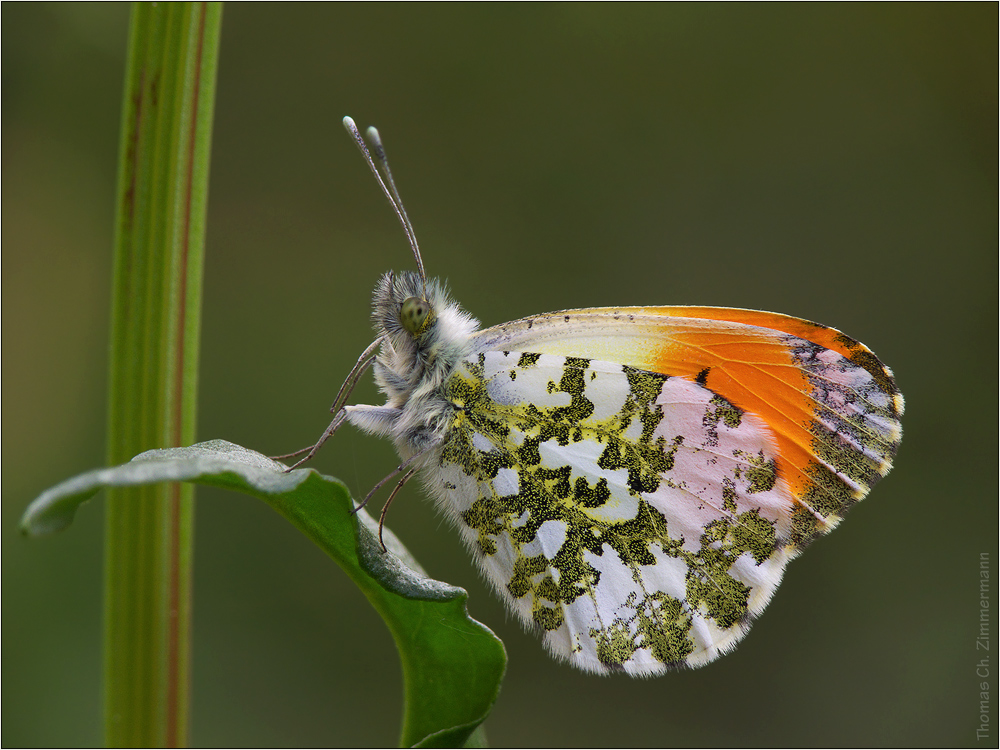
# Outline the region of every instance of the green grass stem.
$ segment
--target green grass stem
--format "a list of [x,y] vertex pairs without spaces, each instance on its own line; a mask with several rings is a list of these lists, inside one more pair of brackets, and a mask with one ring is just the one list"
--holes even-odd
[[[108,460],[113,466],[146,449],[185,445],[194,442],[205,220],[211,133],[221,14],[221,3],[135,3],[131,14],[119,158],[109,381]],[[187,742],[190,670],[190,602],[193,531],[193,494],[190,486],[169,485],[112,490],[107,498],[105,550],[105,739],[109,746],[182,746]]]

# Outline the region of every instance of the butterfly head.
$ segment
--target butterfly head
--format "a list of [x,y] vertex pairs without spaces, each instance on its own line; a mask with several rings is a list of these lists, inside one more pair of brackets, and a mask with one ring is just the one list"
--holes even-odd
[[406,348],[406,342],[418,342],[433,329],[440,309],[448,305],[450,301],[435,279],[425,285],[419,274],[412,272],[387,272],[379,281],[373,293],[373,325],[379,335],[386,336],[394,348]]
[[436,279],[424,280],[418,272],[388,272],[380,279],[373,293],[373,323],[376,333],[384,341],[376,371],[382,370],[383,374],[400,386],[389,389],[398,393],[417,386],[418,382],[436,382],[445,377],[461,358],[468,354],[470,336],[478,329],[478,322],[466,313],[451,299],[442,284]]

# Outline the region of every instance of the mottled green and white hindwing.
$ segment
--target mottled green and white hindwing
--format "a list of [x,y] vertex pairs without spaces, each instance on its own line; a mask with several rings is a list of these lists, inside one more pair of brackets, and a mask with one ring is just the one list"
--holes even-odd
[[528,353],[487,351],[463,361],[445,384],[447,398],[457,409],[441,449],[439,466],[427,466],[427,479],[490,579],[525,623],[542,629],[548,650],[591,672],[623,671],[635,675],[657,675],[672,667],[705,664],[734,646],[774,593],[787,561],[792,497],[775,471],[775,445],[765,424],[693,380],[648,372],[604,361]]

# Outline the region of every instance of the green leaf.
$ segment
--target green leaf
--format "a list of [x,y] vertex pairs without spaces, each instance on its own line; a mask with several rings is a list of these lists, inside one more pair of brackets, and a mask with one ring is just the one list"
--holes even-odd
[[383,537],[390,554],[382,553],[376,522],[362,509],[352,514],[355,505],[342,482],[309,469],[286,470],[285,466],[251,450],[218,439],[189,447],[148,451],[117,467],[86,472],[46,491],[29,506],[20,523],[23,533],[35,537],[68,527],[78,507],[103,488],[147,485],[160,482],[186,481],[234,490],[262,499],[328,553],[353,580],[386,622],[397,644],[402,664],[405,702],[401,742],[402,746],[453,747],[483,739],[472,734],[487,716],[497,696],[507,660],[502,644],[488,628],[468,616],[466,609],[467,594],[463,589],[428,578],[395,535],[386,528]]

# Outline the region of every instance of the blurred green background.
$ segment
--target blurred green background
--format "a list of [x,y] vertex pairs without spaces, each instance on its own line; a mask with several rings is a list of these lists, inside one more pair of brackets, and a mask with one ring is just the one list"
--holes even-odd
[[[457,299],[486,325],[565,307],[643,304],[707,304],[775,310],[833,325],[866,343],[893,368],[907,400],[902,447],[895,470],[840,528],[793,564],[771,606],[734,653],[703,669],[646,681],[586,676],[554,661],[511,619],[480,579],[455,535],[413,484],[395,501],[389,523],[433,576],[470,589],[469,610],[503,637],[510,655],[509,675],[486,731],[494,745],[948,746],[974,744],[978,718],[978,556],[985,550],[996,561],[997,5],[986,4],[865,5],[229,5],[224,12],[208,225],[198,439],[224,438],[271,454],[312,442],[325,426],[335,390],[369,339],[369,291],[383,270],[413,267],[403,233],[339,121],[344,114],[380,126],[430,274],[448,278]],[[3,746],[100,745],[101,499],[83,507],[73,528],[55,538],[26,542],[15,531],[20,512],[41,489],[103,462],[114,185],[128,6],[2,4],[3,373]],[[263,503],[199,489],[195,580],[193,745],[387,745],[397,739],[402,685],[393,643],[380,620],[334,565]],[[396,464],[388,443],[344,429],[313,463],[362,495]],[[366,381],[356,400],[373,404],[376,390]]]

